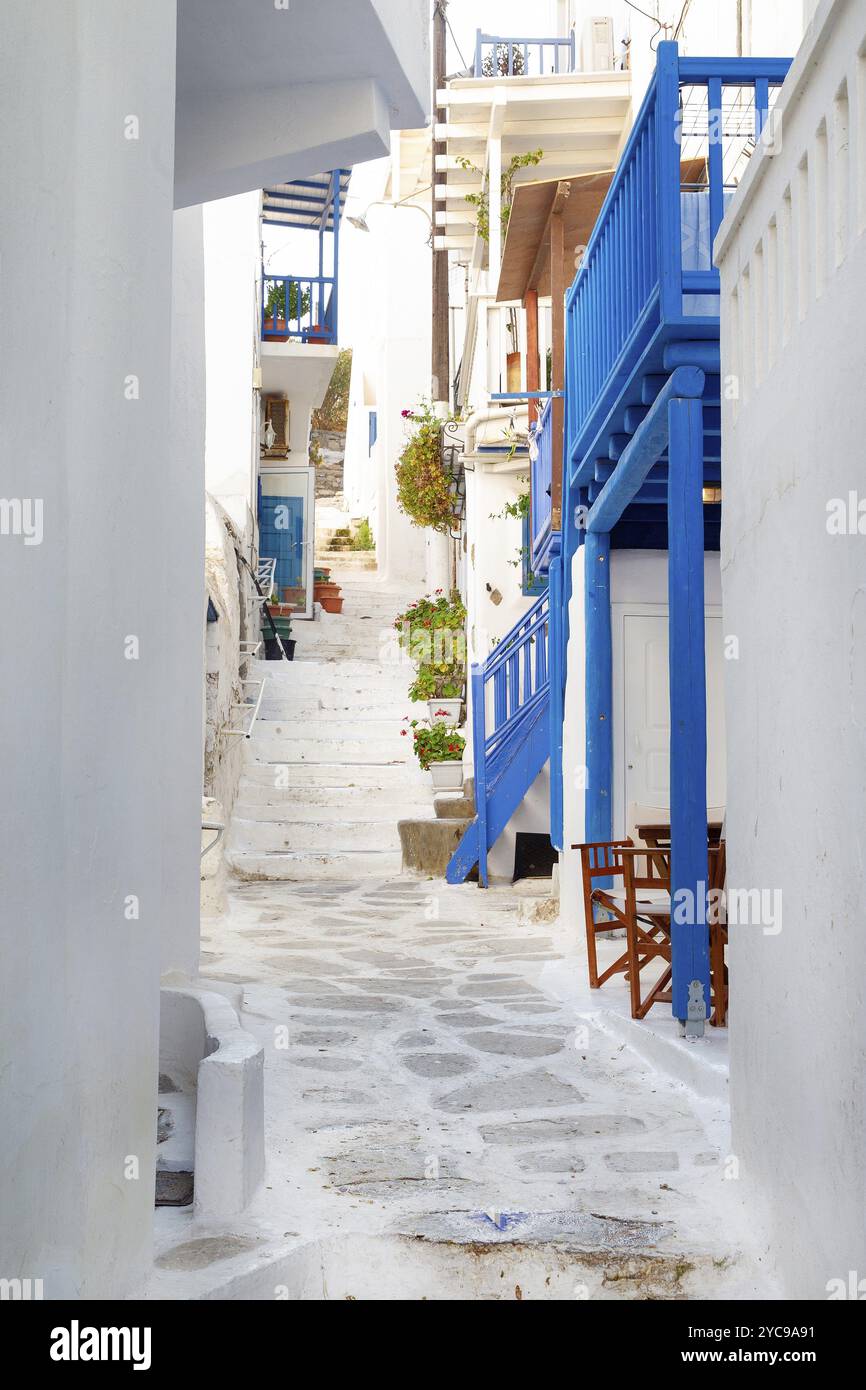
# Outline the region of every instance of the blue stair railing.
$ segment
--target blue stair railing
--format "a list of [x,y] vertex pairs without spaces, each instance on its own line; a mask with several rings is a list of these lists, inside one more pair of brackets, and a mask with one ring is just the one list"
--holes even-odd
[[449,883],[464,882],[477,863],[480,884],[488,886],[487,856],[548,759],[550,751],[549,728],[550,671],[549,666],[549,596],[546,590],[481,664],[473,664],[471,675],[476,816],[455,850],[445,876]]

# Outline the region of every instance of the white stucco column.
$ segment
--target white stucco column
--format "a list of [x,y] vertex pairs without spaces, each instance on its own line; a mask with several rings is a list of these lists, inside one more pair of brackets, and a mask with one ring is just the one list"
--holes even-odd
[[180,507],[169,438],[172,208],[175,75],[175,0],[42,0],[6,0],[0,49],[0,441],[5,524],[0,531],[0,678],[6,704],[0,734],[0,900],[2,904],[2,1171],[16,1183],[0,1224],[0,1274],[44,1279],[44,1297],[121,1297],[147,1262],[153,1213],[160,937],[176,871],[164,853],[180,810],[168,805],[200,756],[200,682],[184,695],[197,709],[192,748],[181,751],[178,692],[200,660],[201,634],[169,611],[178,597],[177,545],[193,480],[186,478]]

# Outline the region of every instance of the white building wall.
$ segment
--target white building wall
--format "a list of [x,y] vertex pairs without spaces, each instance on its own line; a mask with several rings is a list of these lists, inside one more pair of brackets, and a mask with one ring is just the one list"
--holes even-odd
[[[189,802],[170,805],[177,786],[172,765],[191,718],[183,683],[192,671],[192,760],[200,755],[202,611],[175,615],[171,587],[186,564],[175,545],[189,523],[193,555],[201,527],[202,479],[176,476],[177,460],[169,436],[175,44],[174,5],[66,3],[4,5],[0,69],[0,170],[4,192],[0,214],[0,415],[3,421],[3,497],[42,499],[43,543],[25,546],[22,534],[0,534],[0,678],[9,703],[0,734],[3,788],[0,830],[0,899],[2,905],[2,1170],[8,1187],[0,1227],[2,1276],[44,1279],[45,1297],[121,1298],[148,1261],[153,1217],[159,970],[168,895],[185,877],[165,841]],[[198,802],[192,808],[192,873],[197,896]],[[124,119],[131,109],[139,121],[139,139],[124,138]],[[169,907],[186,912],[187,889]]]
[[[428,242],[429,224],[421,212],[408,206],[400,208],[372,206],[367,215],[369,226],[366,272],[357,264],[356,274],[365,274],[368,291],[364,314],[356,314],[364,328],[354,347],[350,416],[343,482],[355,514],[368,515],[374,530],[380,578],[425,583],[425,534],[397,509],[395,467],[408,432],[400,411],[414,408],[424,396],[429,399],[431,379],[431,254]],[[372,451],[368,448],[368,410],[377,411],[378,439]]]
[[[563,741],[563,851],[560,858],[560,894],[564,919],[583,925],[583,898],[579,852],[570,847],[585,842],[586,735],[585,712],[586,669],[584,599],[585,587],[584,550],[581,546],[572,560],[572,595],[570,604]],[[613,837],[631,836],[631,807],[625,804],[623,769],[631,754],[626,745],[624,624],[627,617],[650,615],[668,616],[668,552],[649,550],[612,550],[610,566],[611,620],[613,656],[612,693],[614,763],[613,774]],[[718,553],[707,552],[704,565],[705,615],[717,615],[721,606],[721,579]]]
[[[866,761],[866,525],[855,509],[864,492],[866,240],[866,12],[857,0],[825,0],[781,98],[782,141],[775,154],[754,159],[715,246],[722,273],[723,373],[739,383],[739,398],[724,402],[723,592],[727,628],[739,641],[739,660],[727,665],[729,817],[727,878],[732,886],[781,891],[783,924],[777,935],[754,926],[731,930],[731,1082],[735,1152],[746,1191],[765,1212],[768,1238],[789,1297],[825,1298],[829,1281],[866,1268],[866,1087],[866,935],[863,928],[866,846],[862,808]],[[828,509],[837,498],[846,514],[853,494],[853,527],[834,535],[828,526]]]

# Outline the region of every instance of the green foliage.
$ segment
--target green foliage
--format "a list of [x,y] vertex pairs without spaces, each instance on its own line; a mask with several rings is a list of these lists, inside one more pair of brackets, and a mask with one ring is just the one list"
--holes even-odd
[[[271,281],[265,308],[265,319],[286,319],[286,280]],[[299,285],[296,281],[289,281],[289,318],[297,320],[299,313],[298,303]],[[311,305],[310,289],[304,289],[300,296],[300,316],[302,317],[309,312]]]
[[[504,239],[507,229],[514,195],[513,190],[515,175],[520,169],[537,166],[544,157],[544,150],[539,149],[527,153],[513,156],[508,165],[502,170],[500,178],[501,202],[501,231]],[[479,236],[488,244],[490,239],[489,210],[489,192],[485,175],[483,188],[480,193],[466,194],[465,201],[475,208],[477,216],[477,227]],[[464,170],[480,174],[481,172],[468,158],[458,157],[458,163]]]
[[312,429],[323,430],[345,433],[347,428],[349,406],[352,363],[352,349],[342,349],[338,356],[330,383],[321,406],[312,414]]
[[439,591],[412,604],[395,619],[401,649],[406,652],[417,668],[416,677],[409,690],[410,699],[415,702],[437,699],[457,699],[463,697],[465,681],[466,651],[465,629],[466,609],[457,592],[449,597]]
[[443,421],[434,413],[430,402],[423,402],[415,411],[403,413],[411,423],[412,432],[395,467],[397,482],[397,497],[399,509],[416,525],[447,534],[460,523],[442,459],[442,435]]
[[511,67],[509,72],[509,44],[500,42],[496,47],[496,52],[489,51],[484,54],[482,61],[482,75],[488,77],[499,75],[504,76],[520,76],[525,75],[526,68],[523,48],[514,47],[511,51]]
[[351,548],[355,551],[371,551],[375,549],[375,542],[370,525],[369,520],[364,517],[359,523],[351,542]]
[[[413,750],[423,770],[428,770],[432,762],[442,762],[461,761],[466,741],[458,731],[442,723],[436,723],[429,725],[413,720],[410,727],[413,731]],[[408,730],[403,730],[403,735],[407,734]]]

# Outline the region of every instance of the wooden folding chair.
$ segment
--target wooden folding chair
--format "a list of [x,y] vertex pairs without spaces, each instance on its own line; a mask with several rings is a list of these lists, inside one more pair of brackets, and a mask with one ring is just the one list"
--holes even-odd
[[[671,982],[672,977],[670,923],[671,905],[669,868],[659,855],[644,848],[623,852],[624,912],[627,935],[628,976],[632,1018],[643,1019],[655,1003],[672,1003]],[[642,972],[650,963],[662,961],[665,967],[646,991],[642,992]],[[644,872],[640,872],[642,860]]]
[[[726,911],[713,911],[711,906],[710,937],[710,954],[712,1001],[711,1026],[722,1027],[727,1025],[728,999],[728,972],[725,956],[728,939]],[[709,889],[717,894],[724,893],[726,886],[726,842],[721,838],[718,845],[710,847]],[[714,896],[712,903],[717,902]]]
[[[571,846],[580,850],[583,882],[586,938],[590,988],[597,989],[612,976],[627,970],[627,952],[622,955],[599,976],[596,937],[625,927],[620,909],[607,889],[593,886],[597,879],[618,879],[621,884],[623,876],[622,848],[634,848],[632,839],[608,842],[596,842]],[[595,908],[599,908],[608,915],[596,921]]]

